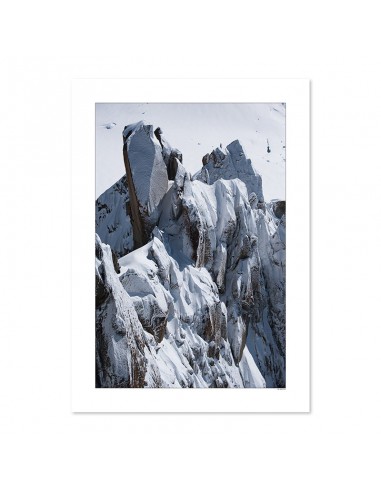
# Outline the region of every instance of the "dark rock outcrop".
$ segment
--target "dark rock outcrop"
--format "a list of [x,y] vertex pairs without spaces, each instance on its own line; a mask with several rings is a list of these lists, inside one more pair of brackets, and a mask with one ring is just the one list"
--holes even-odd
[[174,180],[176,176],[179,162],[181,163],[182,161],[182,154],[176,149],[172,150],[169,156],[168,160],[167,169],[168,179],[170,180]]
[[138,248],[147,243],[158,219],[158,205],[168,189],[168,179],[167,168],[162,155],[162,146],[154,134],[152,125],[146,125],[142,122],[125,127],[123,134],[123,154],[130,200],[131,219],[132,223],[134,243],[134,249]]
[[286,212],[286,202],[282,200],[280,200],[274,201],[276,200],[272,201],[272,205],[275,217],[276,216],[279,220]]

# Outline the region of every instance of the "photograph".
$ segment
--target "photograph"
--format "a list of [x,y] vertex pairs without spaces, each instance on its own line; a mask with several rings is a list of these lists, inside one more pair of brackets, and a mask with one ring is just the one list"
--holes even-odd
[[95,109],[95,388],[286,388],[286,102],[263,103],[120,103],[96,102]]
[[5,2],[2,27],[4,59],[2,135],[1,322],[0,488],[5,492],[112,492],[140,490],[174,492],[256,490],[268,492],[380,492],[381,393],[379,386],[381,333],[377,311],[381,270],[376,253],[381,249],[379,155],[381,116],[380,16],[377,2],[223,2],[64,2],[21,2]]

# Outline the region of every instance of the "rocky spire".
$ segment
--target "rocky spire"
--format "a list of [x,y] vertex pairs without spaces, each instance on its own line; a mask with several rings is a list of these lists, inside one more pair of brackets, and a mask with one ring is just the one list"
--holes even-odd
[[130,205],[134,244],[134,249],[138,248],[147,243],[158,219],[158,206],[168,188],[167,166],[163,158],[161,144],[154,133],[152,125],[147,125],[142,122],[126,126],[123,132],[123,154],[130,200]]

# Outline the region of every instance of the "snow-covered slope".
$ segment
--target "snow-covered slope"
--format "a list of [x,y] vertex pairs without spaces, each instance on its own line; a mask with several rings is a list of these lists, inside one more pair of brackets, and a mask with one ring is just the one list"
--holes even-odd
[[[97,386],[203,387],[285,387],[285,201],[264,202],[261,178],[245,154],[240,142],[234,141],[225,149],[217,148],[203,159],[204,167],[193,178],[183,165],[181,152],[172,148],[152,126],[140,122],[124,129],[124,149],[127,178],[116,183],[97,200],[97,325]],[[149,225],[143,245],[137,244],[136,237],[136,222]],[[113,251],[120,262],[113,261]],[[131,193],[138,197],[134,204]],[[148,178],[156,172],[154,181]],[[127,181],[129,192],[124,188]]]
[[[254,166],[262,178],[266,202],[275,199],[285,200],[285,154],[286,150],[285,135],[286,108],[283,103],[271,103],[233,104],[227,103],[215,104],[189,103],[161,104],[157,103],[121,104],[100,103],[96,105],[96,156],[97,188],[96,195],[97,197],[122,177],[124,167],[121,146],[121,133],[126,123],[141,120],[149,121],[155,128],[159,126],[170,143],[179,147],[183,156],[183,164],[192,175],[202,167],[202,157],[223,143],[224,147],[238,138],[247,154],[252,160]],[[117,125],[111,129],[106,129],[103,125],[113,121]]]
[[191,388],[206,387],[265,387],[265,381],[247,349],[239,365],[234,363],[230,345],[226,337],[226,313],[219,302],[214,283],[207,271],[189,266],[181,270],[175,260],[169,256],[160,240],[155,237],[147,245],[120,259],[121,270],[119,274],[115,271],[110,246],[101,243],[97,235],[96,239],[97,255],[96,275],[99,281],[98,293],[102,289],[108,293],[97,309],[96,337],[97,341],[97,370],[96,379],[98,387],[187,387]]
[[130,218],[129,201],[129,196],[126,177],[125,175],[120,179],[109,189],[101,195],[96,201],[96,228],[97,232],[104,242],[112,245],[114,251],[118,257],[126,254],[133,249],[133,244],[132,227]]

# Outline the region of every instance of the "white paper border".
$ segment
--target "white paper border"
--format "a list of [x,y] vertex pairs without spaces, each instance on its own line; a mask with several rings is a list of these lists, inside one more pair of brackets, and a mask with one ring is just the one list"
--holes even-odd
[[[310,242],[309,123],[309,81],[304,79],[79,79],[72,82],[72,336],[72,411],[77,412],[310,412],[310,407]],[[107,389],[95,388],[95,293],[94,259],[95,145],[95,102],[286,102],[286,169],[287,233],[286,322],[286,389]]]

